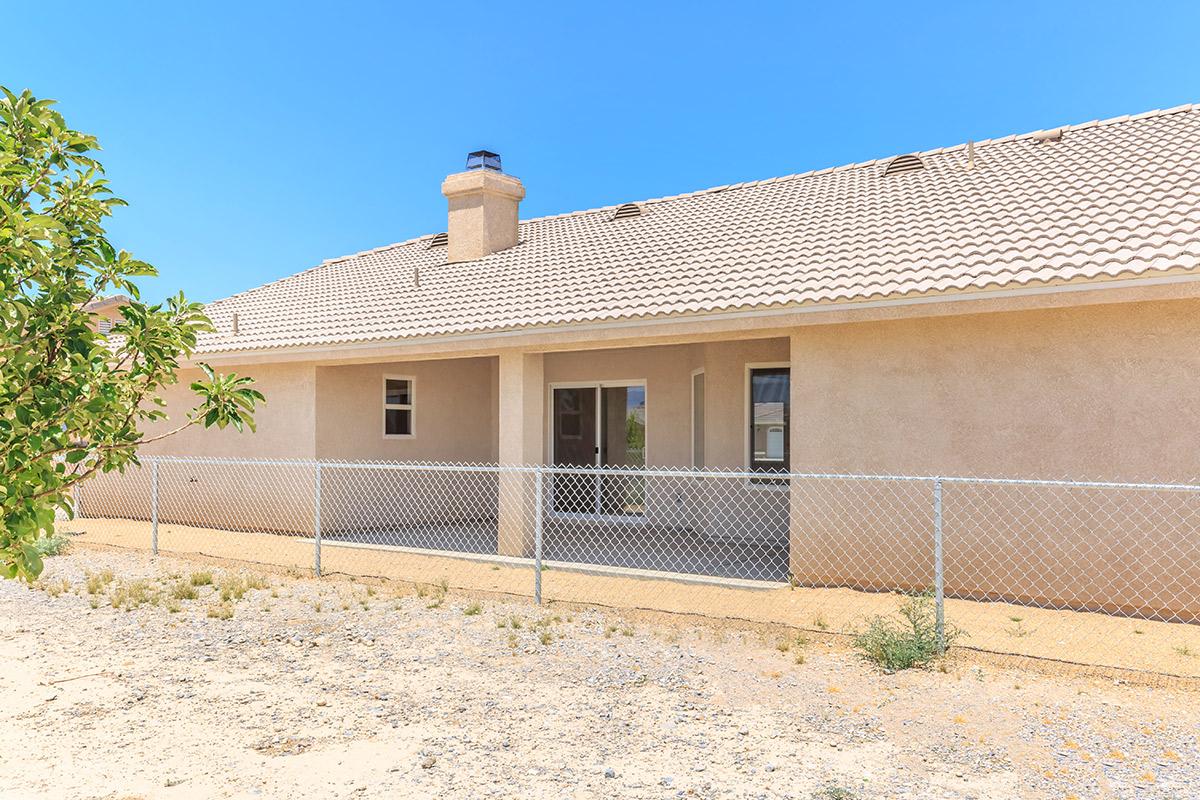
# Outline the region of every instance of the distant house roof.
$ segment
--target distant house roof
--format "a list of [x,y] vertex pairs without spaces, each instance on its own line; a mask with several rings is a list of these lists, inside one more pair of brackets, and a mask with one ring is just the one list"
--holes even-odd
[[[200,351],[239,350],[430,337],[583,323],[875,300],[1153,275],[1200,269],[1200,106],[1183,107],[988,141],[640,202],[634,214],[628,204],[522,221],[517,246],[474,261],[447,264],[445,247],[431,246],[432,235],[336,259],[289,277],[210,304],[207,309],[219,331],[202,337]],[[235,312],[239,318],[239,336],[228,335]]]
[[123,306],[128,304],[132,301],[127,295],[121,294],[98,298],[88,303],[84,306],[84,311],[97,312],[110,308]]

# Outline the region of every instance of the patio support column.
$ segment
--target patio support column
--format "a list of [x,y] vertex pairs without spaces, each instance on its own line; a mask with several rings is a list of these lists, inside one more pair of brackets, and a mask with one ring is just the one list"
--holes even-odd
[[[523,465],[542,464],[544,457],[544,400],[543,357],[541,353],[505,352],[499,355],[498,458],[500,465]],[[506,474],[500,476],[499,496],[498,551],[500,555],[531,557],[533,549],[534,497],[534,476],[530,474]]]

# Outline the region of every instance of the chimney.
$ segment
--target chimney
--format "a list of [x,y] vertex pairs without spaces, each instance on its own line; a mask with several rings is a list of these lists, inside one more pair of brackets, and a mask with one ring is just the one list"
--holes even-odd
[[448,200],[448,261],[452,263],[477,259],[517,244],[518,218],[518,206],[525,193],[521,181],[515,177],[502,173],[500,155],[484,150],[469,153],[465,171],[449,175],[442,184],[442,192]]

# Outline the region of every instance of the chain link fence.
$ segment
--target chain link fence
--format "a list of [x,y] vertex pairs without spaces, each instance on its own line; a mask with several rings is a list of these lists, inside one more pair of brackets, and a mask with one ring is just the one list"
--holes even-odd
[[745,620],[852,635],[878,616],[894,616],[905,594],[929,593],[940,625],[962,632],[953,646],[1057,661],[1200,678],[1200,485],[668,469],[610,469],[482,464],[287,461],[152,457],[125,472],[100,476],[78,488],[76,519],[60,527],[97,543],[276,565],[323,574],[340,573],[527,596],[539,602],[571,602]]

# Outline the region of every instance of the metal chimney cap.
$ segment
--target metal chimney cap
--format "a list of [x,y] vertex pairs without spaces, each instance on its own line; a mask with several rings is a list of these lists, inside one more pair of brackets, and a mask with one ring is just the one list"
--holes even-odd
[[480,169],[498,172],[502,172],[501,162],[501,158],[499,154],[485,150],[478,150],[468,154],[466,164],[466,170],[475,170]]

